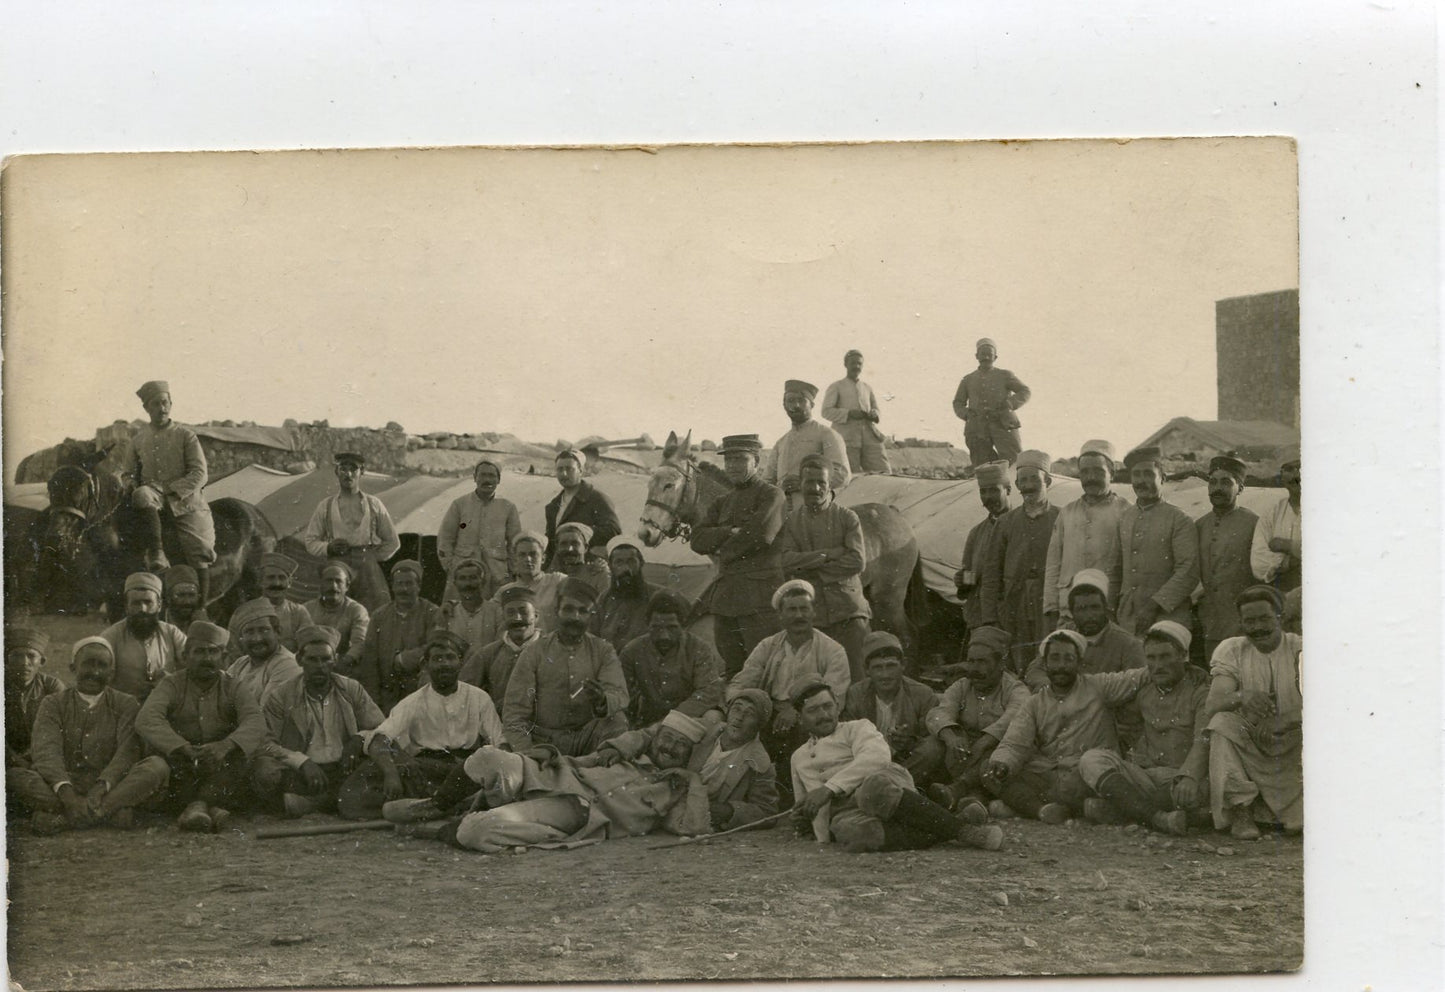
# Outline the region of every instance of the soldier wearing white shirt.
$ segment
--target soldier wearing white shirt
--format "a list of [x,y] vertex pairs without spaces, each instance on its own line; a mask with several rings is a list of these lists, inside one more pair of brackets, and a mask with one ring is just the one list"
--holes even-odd
[[851,472],[891,474],[891,468],[883,441],[884,436],[878,426],[880,415],[876,397],[871,387],[859,379],[864,361],[862,353],[854,348],[845,354],[843,362],[848,375],[827,387],[821,412],[844,440]]

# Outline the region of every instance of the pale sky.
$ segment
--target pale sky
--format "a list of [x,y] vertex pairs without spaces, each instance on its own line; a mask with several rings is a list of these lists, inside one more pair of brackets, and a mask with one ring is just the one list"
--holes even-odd
[[781,382],[795,376],[824,387],[842,374],[842,352],[862,348],[888,433],[963,442],[950,400],[981,335],[998,341],[1000,360],[1035,392],[1021,412],[1024,444],[1066,457],[1088,438],[1105,436],[1124,451],[1175,415],[1215,418],[1214,301],[1297,286],[1296,159],[1285,138],[767,147],[676,147],[645,151],[475,149],[42,157],[12,160],[5,175],[5,476],[26,453],[117,420],[144,416],[133,390],[150,377],[170,380],[178,421],[327,419],[335,426],[401,423],[410,431],[506,431],[534,441],[693,430],[695,439],[755,431],[769,443],[786,429]]

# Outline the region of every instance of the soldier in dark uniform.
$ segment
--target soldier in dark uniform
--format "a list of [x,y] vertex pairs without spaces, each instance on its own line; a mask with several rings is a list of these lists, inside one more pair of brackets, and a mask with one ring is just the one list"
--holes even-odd
[[960,383],[953,401],[954,414],[965,422],[965,441],[970,453],[971,464],[975,467],[994,460],[1005,460],[1012,465],[1021,451],[1020,422],[1014,411],[1029,400],[1032,392],[1012,372],[994,367],[997,356],[996,346],[990,338],[978,340],[976,351],[979,368],[965,376]]
[[721,572],[699,600],[699,613],[714,615],[714,640],[728,679],[739,672],[750,651],[764,638],[781,628],[771,604],[772,594],[784,580],[779,553],[771,547],[783,524],[784,493],[757,477],[762,446],[756,434],[725,437],[720,448],[726,473],[735,488],[708,507],[701,524],[693,530],[690,545],[696,553],[715,557]]

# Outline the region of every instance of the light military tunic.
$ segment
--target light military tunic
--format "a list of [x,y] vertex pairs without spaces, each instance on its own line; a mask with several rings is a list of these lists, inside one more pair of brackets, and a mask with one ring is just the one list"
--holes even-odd
[[1077,571],[1091,568],[1101,570],[1109,580],[1108,606],[1112,612],[1117,606],[1121,574],[1119,522],[1128,504],[1121,496],[1111,492],[1099,500],[1092,502],[1082,496],[1061,509],[1055,521],[1046,559],[1043,611],[1068,614],[1067,592]]
[[1161,499],[1147,507],[1129,506],[1119,520],[1119,538],[1122,564],[1117,620],[1126,630],[1133,629],[1137,617],[1147,602],[1152,600],[1163,609],[1157,620],[1169,619],[1190,628],[1190,595],[1198,583],[1198,534],[1193,523],[1183,511]]
[[503,711],[507,742],[518,752],[532,746],[533,727],[549,730],[579,730],[597,719],[590,696],[583,688],[583,683],[592,678],[604,687],[607,716],[624,713],[630,698],[616,652],[608,642],[591,634],[584,634],[580,644],[566,645],[555,632],[544,635],[526,647],[517,658],[508,684]]
[[1075,768],[1083,753],[1093,748],[1105,748],[1118,752],[1118,741],[1111,707],[1129,700],[1144,684],[1148,677],[1147,669],[1140,668],[1124,672],[1079,676],[1069,691],[1061,696],[1051,685],[1030,696],[1011,722],[992,759],[1005,764],[1013,773],[1023,768],[1036,772]]
[[851,477],[845,443],[839,433],[828,425],[811,419],[799,425],[795,425],[775,443],[760,476],[764,481],[781,488],[785,480],[799,477],[803,458],[809,455],[821,455],[830,466],[831,489],[838,490],[845,488]]
[[1234,601],[1238,594],[1255,582],[1251,569],[1251,548],[1258,516],[1246,508],[1237,506],[1222,516],[1212,511],[1198,518],[1196,525],[1199,551],[1200,586],[1202,593],[1197,607],[1205,637],[1214,642],[1243,633]]
[[265,660],[257,661],[248,654],[244,654],[229,666],[227,673],[236,683],[249,691],[263,708],[272,691],[301,674],[301,668],[292,652],[283,647],[279,647]]

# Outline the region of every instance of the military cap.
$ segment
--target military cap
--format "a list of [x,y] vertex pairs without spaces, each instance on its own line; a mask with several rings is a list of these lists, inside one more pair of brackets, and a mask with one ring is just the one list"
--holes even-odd
[[971,630],[968,643],[969,647],[978,646],[985,647],[999,656],[1006,655],[1012,643],[1010,635],[1002,629],[996,626],[979,626]]
[[197,573],[192,567],[182,564],[176,564],[168,568],[162,577],[164,586],[167,590],[174,591],[188,586],[194,589],[199,589],[199,583]]
[[190,625],[186,633],[187,645],[195,644],[225,647],[229,641],[229,634],[227,630],[215,624],[202,620],[197,620]]
[[346,579],[349,584],[354,581],[355,577],[354,571],[348,564],[343,561],[332,559],[327,561],[321,570],[320,574],[324,577],[327,573],[338,569]]
[[571,458],[578,465],[579,469],[585,468],[586,464],[586,456],[584,452],[579,449],[570,446],[558,451],[554,458],[554,464],[558,461]]
[[1055,640],[1063,640],[1073,643],[1081,660],[1088,647],[1088,640],[1081,632],[1065,628],[1056,630],[1046,635],[1040,642],[1038,657],[1042,660],[1046,655],[1049,642]]
[[719,452],[725,455],[731,452],[746,452],[758,454],[762,451],[762,444],[757,434],[741,434],[724,436],[719,447]]
[[1132,468],[1136,465],[1147,464],[1159,465],[1162,459],[1162,452],[1159,447],[1150,445],[1134,449],[1127,454],[1124,459],[1125,468]]
[[773,709],[773,703],[767,693],[760,689],[754,688],[748,688],[739,691],[729,703],[729,708],[740,700],[749,702],[754,706],[759,716],[760,724],[767,725],[771,718]]
[[1069,592],[1081,587],[1095,589],[1107,598],[1110,590],[1110,585],[1108,577],[1102,570],[1089,568],[1090,569],[1082,569],[1075,573],[1070,583]]
[[1015,471],[1022,468],[1034,468],[1047,475],[1051,475],[1052,460],[1046,452],[1035,449],[1022,451],[1017,457],[1015,463]]
[[[796,708],[801,707],[804,697],[810,696],[819,688],[827,689],[832,694],[832,688],[823,680],[814,674],[807,674],[794,681],[789,688],[787,697],[790,703]],[[833,693],[836,701],[837,695]]]
[[981,464],[975,470],[975,481],[980,488],[991,486],[1005,486],[1009,484],[1007,474],[1009,462],[1000,460]]
[[623,534],[618,534],[609,540],[606,546],[606,552],[609,559],[612,552],[619,548],[626,547],[631,548],[637,551],[639,555],[643,555],[643,546],[639,539]]
[[1243,589],[1235,598],[1236,608],[1241,607],[1249,602],[1266,601],[1272,603],[1277,614],[1282,613],[1284,608],[1284,599],[1280,592],[1271,586],[1263,584],[1256,584]]
[[339,646],[341,635],[337,629],[328,625],[309,624],[300,628],[295,635],[298,655],[309,643],[327,643],[334,651]]
[[278,618],[278,613],[274,605],[267,599],[263,597],[247,601],[237,608],[231,619],[231,623],[238,632],[244,629],[250,622],[262,618]]
[[846,362],[847,359],[855,356],[860,358],[864,357],[862,352],[857,349],[851,349],[846,352],[844,357]]
[[1099,439],[1093,439],[1085,442],[1081,447],[1079,457],[1089,454],[1096,454],[1105,458],[1112,468],[1116,460],[1114,447],[1110,441]]
[[473,477],[482,467],[490,467],[495,470],[500,478],[503,471],[499,463],[490,459],[481,459],[473,466]]
[[523,530],[514,536],[511,541],[510,550],[515,551],[518,545],[524,541],[531,541],[537,544],[541,551],[545,552],[547,548],[548,544],[547,538],[542,534],[538,532],[530,530]]
[[464,569],[476,568],[485,575],[489,575],[490,571],[483,560],[474,556],[466,556],[457,560],[452,567],[452,574],[453,578]]
[[868,661],[874,657],[887,655],[902,659],[904,655],[901,643],[895,635],[885,631],[874,631],[866,635],[862,645],[862,650],[865,667]]
[[464,656],[469,652],[470,644],[466,639],[455,633],[443,627],[438,627],[433,629],[426,641],[426,655],[430,657],[430,649],[437,646],[451,646],[459,656]]
[[997,346],[993,339],[986,337],[978,339],[976,343],[975,350],[976,352],[986,346],[993,349],[997,353]]
[[336,465],[351,464],[359,468],[364,468],[366,464],[366,460],[363,454],[353,452],[338,452],[333,455],[333,461]]
[[683,713],[679,710],[673,709],[668,712],[661,722],[660,726],[671,729],[678,733],[694,744],[699,743],[706,734],[706,728],[704,724],[695,718]]
[[598,597],[598,593],[594,586],[584,580],[569,576],[561,583],[558,593],[558,604],[563,599],[581,600],[589,605],[594,605]]
[[505,606],[515,602],[526,602],[535,603],[536,593],[529,585],[519,582],[511,582],[501,587],[496,594],[496,598],[501,605]]
[[151,591],[159,597],[163,592],[163,586],[161,578],[153,573],[146,571],[140,571],[129,574],[126,578],[124,584],[124,591],[141,590]]
[[815,453],[811,453],[802,458],[799,464],[800,470],[809,468],[821,470],[828,474],[831,471],[829,463],[822,455]]
[[262,569],[273,568],[283,571],[289,576],[294,575],[298,567],[298,562],[287,555],[277,552],[269,552],[262,556],[260,563]]
[[1148,632],[1163,634],[1178,645],[1182,652],[1188,653],[1192,640],[1191,632],[1184,626],[1174,621],[1162,620],[1151,625]]
[[98,635],[78,639],[71,647],[71,662],[75,662],[84,648],[92,645],[102,647],[114,660],[114,649],[108,640]]
[[391,568],[391,573],[393,576],[400,572],[410,572],[420,581],[423,576],[423,569],[420,562],[412,559],[403,559],[394,563]]
[[167,381],[159,380],[145,382],[135,393],[141,400],[143,404],[148,402],[156,396],[170,393],[170,388]]
[[50,640],[49,636],[43,631],[30,625],[18,625],[5,628],[4,635],[4,646],[7,653],[14,650],[33,650],[43,655],[47,650]]
[[784,393],[798,393],[803,395],[812,400],[816,398],[818,391],[817,386],[802,380],[794,379],[785,380],[784,389]]
[[1244,484],[1247,468],[1246,464],[1236,457],[1229,455],[1218,455],[1211,459],[1208,470],[1212,474],[1217,471],[1224,471],[1231,475],[1240,485]]
[[812,584],[803,579],[792,579],[781,584],[774,593],[771,599],[771,605],[774,610],[780,610],[784,597],[799,592],[805,593],[811,601],[816,599],[816,593]]

